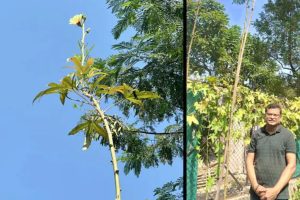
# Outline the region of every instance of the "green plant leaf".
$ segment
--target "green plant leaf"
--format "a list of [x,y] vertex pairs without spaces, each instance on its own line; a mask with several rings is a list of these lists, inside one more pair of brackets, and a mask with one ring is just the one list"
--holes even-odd
[[199,122],[195,116],[196,115],[188,115],[187,118],[188,125],[191,126],[193,123],[197,125],[199,124]]
[[56,83],[52,82],[47,85],[50,87],[59,87],[60,85]]
[[153,92],[145,91],[135,91],[136,95],[138,99],[151,99],[160,98],[160,97],[157,93]]
[[126,99],[133,103],[137,104],[141,106],[142,105],[142,101],[134,98],[135,97],[131,98],[133,97],[128,97],[126,98],[125,96]]
[[69,135],[74,135],[80,131],[88,127],[90,123],[90,121],[89,121],[79,124],[72,129],[69,133]]
[[45,95],[49,94],[58,93],[59,93],[61,87],[59,86],[55,86],[57,87],[51,87],[38,93],[33,100],[33,103],[38,99]]
[[63,105],[64,105],[66,96],[67,96],[68,92],[68,90],[63,90],[62,92],[61,90],[60,96],[60,100],[62,104]]
[[93,82],[91,89],[93,90],[106,76],[107,78],[107,74],[103,74],[103,75],[98,77],[94,83]]
[[105,129],[95,122],[92,122],[93,129],[103,137],[106,139],[108,139],[108,135]]
[[75,84],[74,85],[74,81],[72,81],[72,79],[68,76],[67,76],[63,78],[61,82],[63,84],[61,85],[65,87],[63,88],[70,89],[74,88]]

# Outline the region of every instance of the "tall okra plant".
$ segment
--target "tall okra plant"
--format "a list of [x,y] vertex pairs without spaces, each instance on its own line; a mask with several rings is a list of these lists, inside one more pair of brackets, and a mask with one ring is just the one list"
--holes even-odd
[[[75,71],[68,74],[58,83],[49,83],[47,89],[42,91],[37,94],[33,101],[34,102],[42,97],[42,96],[50,94],[58,94],[61,102],[64,105],[66,99],[71,101],[80,102],[81,105],[89,106],[92,110],[84,114],[81,118],[80,123],[71,130],[69,134],[72,135],[83,131],[85,137],[84,141],[83,150],[87,150],[92,141],[100,139],[108,144],[110,151],[112,161],[115,184],[115,200],[121,200],[121,192],[119,176],[118,163],[117,163],[114,140],[122,131],[125,126],[123,122],[107,114],[103,106],[102,101],[103,99],[112,98],[117,95],[123,97],[122,101],[129,101],[136,106],[143,106],[143,100],[146,99],[160,98],[156,93],[148,91],[139,91],[126,84],[113,84],[109,80],[113,71],[106,68],[101,65],[96,65],[95,59],[89,57],[87,46],[85,42],[85,38],[90,31],[90,28],[85,28],[86,15],[80,14],[70,18],[70,24],[79,27],[83,33],[79,44],[80,50],[80,54],[67,59],[74,64],[71,68]],[[117,105],[118,102],[113,102],[113,105],[109,105],[109,107]]]

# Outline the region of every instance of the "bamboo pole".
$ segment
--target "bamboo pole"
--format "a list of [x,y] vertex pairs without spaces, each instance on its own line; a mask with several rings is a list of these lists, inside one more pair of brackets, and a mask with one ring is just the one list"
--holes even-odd
[[241,66],[247,37],[253,13],[255,4],[255,0],[252,0],[252,3],[250,13],[249,10],[248,4],[249,0],[247,0],[245,4],[246,6],[246,16],[243,29],[241,42],[239,54],[238,58],[238,62],[235,77],[235,81],[233,87],[232,99],[230,115],[229,122],[229,127],[225,142],[225,148],[224,161],[221,174],[219,177],[217,188],[217,192],[215,198],[215,200],[219,200],[220,196],[220,189],[222,182],[223,177],[225,172],[224,187],[224,200],[228,199],[227,198],[227,180],[229,168],[229,163],[230,157],[229,155],[231,150],[230,146],[231,134],[233,127],[233,117],[235,110],[237,92],[238,88],[237,87],[239,82]]
[[224,162],[226,162],[226,171],[224,183],[224,200],[226,200],[227,194],[227,180],[229,168],[229,164],[231,147],[230,142],[231,138],[231,134],[233,127],[233,117],[235,110],[236,103],[236,99],[238,88],[238,82],[239,84],[241,66],[243,58],[244,51],[247,38],[251,21],[254,9],[255,4],[255,0],[252,0],[252,4],[250,9],[248,6],[248,0],[246,3],[246,16],[242,38],[238,59],[238,63],[236,72],[235,76],[235,80],[233,88],[232,100],[231,107],[230,117],[228,135],[227,133],[226,142],[227,150],[225,153],[226,156]]
[[[188,47],[187,56],[187,60],[186,67],[187,65],[186,74],[186,79],[187,81],[189,76],[190,60],[190,55],[191,51],[194,38],[195,34],[196,27],[199,13],[200,11],[200,6],[201,0],[198,0],[197,9],[195,14],[195,18],[192,31],[191,36],[190,42]],[[186,48],[185,46],[184,48]],[[191,1],[190,2],[191,4]]]

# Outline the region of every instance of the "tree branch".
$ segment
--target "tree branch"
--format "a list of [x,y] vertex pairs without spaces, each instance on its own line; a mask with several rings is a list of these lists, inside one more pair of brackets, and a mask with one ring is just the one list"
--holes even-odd
[[183,134],[183,131],[169,132],[154,132],[140,131],[126,130],[126,132],[137,133],[142,133],[152,135],[164,135],[179,134]]

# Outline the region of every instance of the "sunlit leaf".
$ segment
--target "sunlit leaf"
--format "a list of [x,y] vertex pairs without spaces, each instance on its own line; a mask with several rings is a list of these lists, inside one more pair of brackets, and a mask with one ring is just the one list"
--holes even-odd
[[88,68],[92,66],[94,63],[94,59],[93,58],[89,58],[87,61],[86,65]]
[[82,66],[80,61],[78,57],[75,56],[69,59],[75,64],[75,68],[77,72],[77,75],[80,76],[83,74],[83,68],[85,67]]
[[79,132],[80,131],[81,131],[89,126],[90,122],[91,121],[89,121],[79,124],[72,129],[69,133],[69,135],[73,135]]
[[91,89],[94,89],[106,76],[107,78],[107,74],[103,74],[102,76],[99,76],[93,84]]
[[108,137],[107,133],[105,129],[95,122],[93,122],[92,125],[95,131],[100,134],[100,135],[106,139],[108,139]]
[[135,92],[138,99],[149,99],[160,98],[160,97],[157,93],[153,92],[145,91],[137,91]]
[[70,89],[72,89],[75,85],[72,80],[69,76],[65,76],[67,77],[64,77],[62,81],[61,81],[63,86],[65,86],[65,88]]
[[193,123],[197,125],[199,124],[199,122],[196,118],[195,115],[188,115],[187,118],[188,125],[191,126]]
[[111,87],[109,91],[110,91],[111,94],[115,94],[115,93],[119,92],[123,94],[124,94],[124,91],[125,89],[123,85],[121,86]]
[[131,97],[127,98],[126,99],[135,104],[137,104],[141,106],[142,105],[142,101],[134,98],[129,98]]
[[60,88],[62,87],[59,86],[55,86],[57,87],[52,87],[42,91],[37,94],[33,100],[33,103],[38,99],[45,95],[49,94],[58,93],[59,93]]
[[59,84],[51,82],[51,83],[48,84],[49,87],[59,87]]
[[60,96],[60,100],[63,105],[64,105],[66,96],[67,96],[68,90],[63,90],[62,92],[61,90]]

